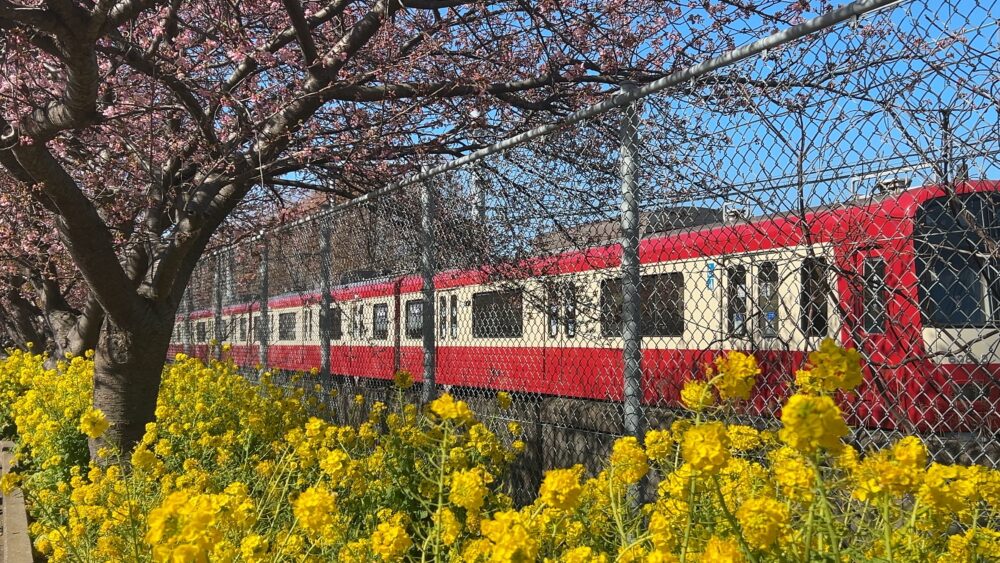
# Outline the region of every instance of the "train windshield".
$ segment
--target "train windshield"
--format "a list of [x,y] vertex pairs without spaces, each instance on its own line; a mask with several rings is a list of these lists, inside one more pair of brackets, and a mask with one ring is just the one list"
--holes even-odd
[[975,193],[956,196],[945,196],[926,201],[918,211],[914,227],[914,239],[917,272],[920,282],[920,301],[926,325],[942,327],[978,327],[995,324],[1000,320],[1000,203],[1000,193]]

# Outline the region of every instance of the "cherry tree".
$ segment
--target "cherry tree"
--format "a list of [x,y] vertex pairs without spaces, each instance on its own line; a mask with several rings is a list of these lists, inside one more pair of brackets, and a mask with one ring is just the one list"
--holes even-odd
[[350,198],[385,184],[432,155],[459,155],[594,102],[624,80],[650,80],[795,20],[809,7],[807,2],[647,0],[269,0],[222,2],[199,0],[0,0],[0,316],[8,339],[19,346],[31,342],[56,354],[95,350],[95,403],[113,424],[102,440],[128,451],[151,421],[175,314],[195,264],[221,231],[240,221],[274,220],[272,202],[306,190],[325,191],[335,198]]

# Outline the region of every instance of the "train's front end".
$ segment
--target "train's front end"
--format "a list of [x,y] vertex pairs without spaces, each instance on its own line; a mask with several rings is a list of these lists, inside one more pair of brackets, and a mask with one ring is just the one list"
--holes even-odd
[[936,188],[916,202],[913,219],[913,258],[921,323],[922,355],[909,370],[918,382],[911,387],[911,417],[925,430],[947,432],[1000,431],[1000,182],[964,182],[952,189]]

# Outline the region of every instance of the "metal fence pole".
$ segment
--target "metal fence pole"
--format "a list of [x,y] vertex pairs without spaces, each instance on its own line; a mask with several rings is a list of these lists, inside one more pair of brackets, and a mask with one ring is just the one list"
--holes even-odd
[[[621,139],[619,170],[622,188],[621,218],[622,234],[622,257],[621,261],[623,304],[622,309],[622,323],[624,378],[624,415],[625,431],[628,435],[639,436],[641,429],[641,308],[639,288],[640,280],[638,248],[639,244],[639,224],[638,185],[636,175],[638,163],[638,131],[640,107],[639,102],[633,102],[622,108]],[[621,89],[624,94],[632,94],[638,88],[633,84],[622,84]]]
[[215,348],[214,352],[217,358],[221,360],[222,356],[222,345],[225,335],[222,312],[223,306],[223,289],[222,282],[224,278],[222,270],[224,262],[223,258],[224,254],[220,252],[216,256],[216,266],[214,274],[214,302],[213,306],[214,326],[214,334]]
[[329,378],[331,371],[331,361],[330,352],[332,336],[331,331],[331,253],[331,232],[329,220],[323,218],[320,235],[320,265],[321,287],[321,298],[319,316],[320,355],[321,361],[320,374],[325,383]]
[[268,365],[269,331],[269,313],[268,309],[269,293],[269,246],[267,238],[262,233],[261,238],[261,255],[259,267],[260,287],[260,302],[258,322],[255,328],[258,334],[259,344],[259,363],[262,369],[266,369]]
[[189,285],[185,292],[185,310],[184,331],[185,335],[184,340],[184,351],[186,355],[193,356],[194,346],[193,323],[192,319],[193,305],[192,289]]
[[435,198],[434,188],[429,181],[423,181],[421,185],[421,270],[423,293],[422,320],[423,374],[422,400],[425,404],[434,398],[435,390],[436,349],[434,324],[435,320],[434,255],[434,240],[433,225]]
[[234,253],[234,249],[230,248],[225,251],[225,263],[226,267],[223,272],[224,276],[224,288],[223,300],[224,304],[229,305],[235,303],[235,289],[236,291],[234,276],[235,264]]

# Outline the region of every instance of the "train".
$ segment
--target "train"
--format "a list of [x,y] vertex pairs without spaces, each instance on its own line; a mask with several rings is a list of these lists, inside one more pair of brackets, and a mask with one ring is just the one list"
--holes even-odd
[[[864,359],[864,383],[853,392],[837,396],[851,424],[875,428],[941,433],[1000,429],[1000,251],[1000,181],[968,180],[960,182],[888,188],[877,194],[788,214],[732,219],[645,235],[639,243],[641,290],[642,402],[651,407],[676,408],[684,381],[701,376],[716,356],[737,350],[755,355],[762,371],[750,400],[738,408],[751,415],[774,416],[793,389],[793,374],[826,337],[859,351]],[[520,260],[502,276],[496,267],[450,269],[434,275],[436,384],[608,402],[623,401],[621,244],[609,242]],[[406,369],[420,382],[423,370],[423,284],[420,276],[403,274],[343,283],[330,288],[330,371],[332,376],[390,380],[397,370]],[[269,368],[304,371],[320,366],[320,291],[271,296],[267,303]],[[250,302],[222,307],[223,334],[233,360],[246,367],[258,364],[260,302]],[[207,309],[179,313],[170,350],[208,357],[218,311]]]

